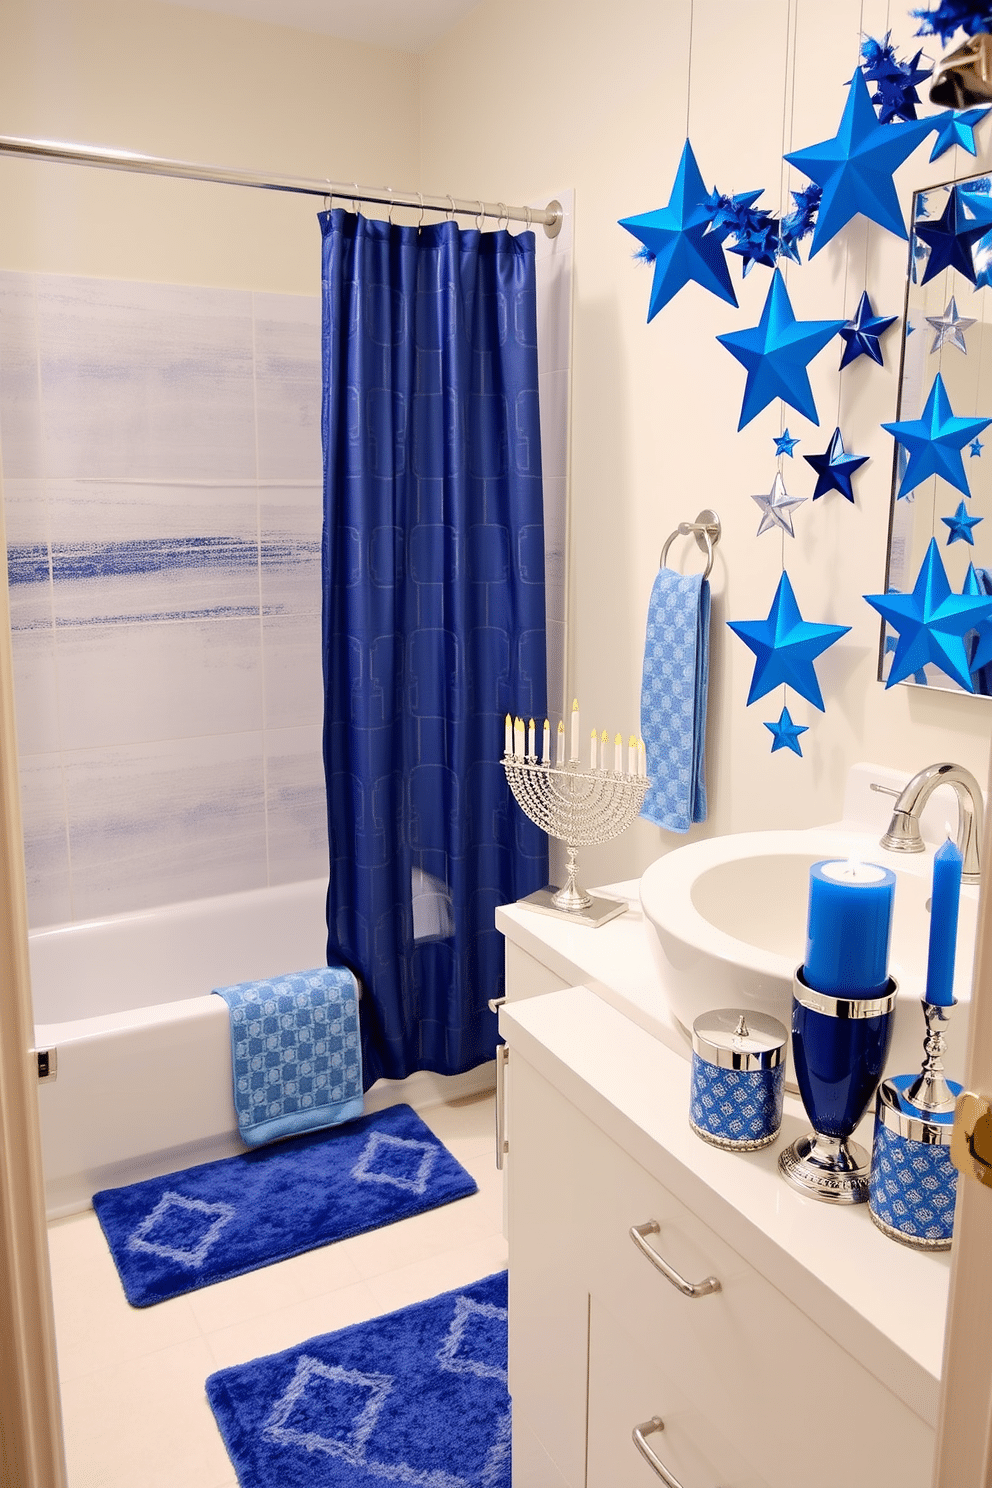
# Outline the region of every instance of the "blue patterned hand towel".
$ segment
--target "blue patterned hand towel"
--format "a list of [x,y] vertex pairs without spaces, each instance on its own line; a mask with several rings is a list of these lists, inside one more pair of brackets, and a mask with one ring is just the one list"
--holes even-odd
[[232,1047],[234,1100],[242,1140],[250,1146],[340,1123],[362,1114],[364,1102],[357,980],[349,970],[337,965],[213,989],[229,1006]]
[[649,601],[641,698],[641,730],[646,748],[647,770],[650,782],[640,815],[670,831],[687,832],[692,823],[706,820],[705,762],[704,757],[709,655],[710,588],[700,574],[684,575],[664,567],[657,574]]

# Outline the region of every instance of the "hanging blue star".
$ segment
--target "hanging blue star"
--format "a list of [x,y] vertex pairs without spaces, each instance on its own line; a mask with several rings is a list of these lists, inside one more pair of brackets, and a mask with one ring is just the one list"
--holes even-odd
[[774,268],[781,246],[779,224],[768,212],[756,213],[754,223],[738,232],[735,242],[728,251],[743,257],[743,278],[747,275],[755,264]]
[[992,599],[952,595],[936,541],[932,537],[911,594],[894,593],[863,596],[900,635],[886,682],[887,688],[932,663],[968,691],[974,691],[963,637],[992,614]]
[[935,378],[923,412],[920,419],[881,424],[908,453],[908,464],[897,495],[901,498],[932,475],[939,475],[966,496],[970,494],[960,451],[992,422],[992,418],[956,418],[953,413],[939,372]]
[[974,136],[974,128],[989,111],[989,107],[976,107],[964,110],[948,110],[944,113],[938,114],[935,121],[936,137],[930,157],[931,162],[937,159],[944,153],[955,145],[959,145],[974,157],[978,154]]
[[759,505],[762,515],[756,535],[761,536],[767,531],[779,528],[791,537],[795,537],[792,521],[791,512],[809,498],[795,498],[789,496],[781,472],[777,470],[771,491],[767,494],[752,495],[752,499]]
[[748,192],[728,196],[721,193],[714,187],[701,204],[710,222],[710,233],[718,236],[721,243],[738,230],[748,211],[763,193],[763,188]]
[[802,458],[817,472],[817,480],[813,496],[814,501],[832,490],[837,490],[853,504],[852,476],[870,458],[846,453],[839,425],[835,430],[827,449],[820,455],[806,455]]
[[767,620],[726,623],[755,655],[756,659],[747,701],[748,705],[784,682],[820,710],[825,708],[813,665],[815,658],[837,641],[850,627],[806,622],[801,617],[787,572],[783,571]]
[[690,143],[687,138],[667,207],[622,220],[619,224],[639,240],[654,256],[654,275],[647,319],[648,323],[690,279],[736,307],[738,303],[733,289],[720,235],[708,232],[710,220],[705,205],[707,194]]
[[955,297],[953,295],[941,316],[926,316],[927,323],[936,331],[930,350],[931,354],[939,351],[946,342],[967,355],[967,347],[963,332],[975,324],[975,319],[962,317],[958,314]]
[[728,333],[715,338],[748,370],[738,432],[774,399],[780,398],[814,423],[819,423],[806,369],[807,364],[844,325],[843,321],[796,321],[781,270],[775,268],[758,326],[740,332]]
[[972,532],[972,528],[981,522],[983,518],[970,516],[964,502],[960,501],[953,517],[942,517],[941,521],[948,527],[949,531],[946,545],[949,546],[955,542],[963,541],[974,547],[974,538]]
[[808,730],[808,726],[797,725],[793,721],[787,707],[784,706],[777,722],[765,722],[764,726],[773,734],[773,742],[771,748],[772,753],[785,748],[790,749],[802,758],[802,750],[798,741],[799,735]]
[[797,438],[790,436],[788,428],[786,428],[783,434],[777,437],[772,436],[775,445],[776,455],[786,455],[791,458],[794,458],[793,451],[796,445],[801,441]]
[[[896,63],[891,67],[883,67],[877,76],[878,86],[870,101],[879,106],[879,121],[884,125],[896,118],[916,120],[915,106],[921,103],[916,88],[933,74],[933,67],[920,67],[922,47],[909,63]],[[866,70],[866,77],[872,76]]]
[[976,284],[976,271],[973,259],[973,247],[987,234],[992,223],[992,201],[988,196],[952,185],[941,217],[934,221],[915,221],[915,234],[931,248],[920,283],[925,285],[946,268],[956,268],[971,284]]
[[881,125],[876,117],[861,68],[856,69],[836,137],[784,156],[786,160],[824,188],[810,252],[811,258],[854,217],[861,213],[904,240],[907,236],[892,173],[914,151],[933,127],[932,119]]
[[980,457],[984,446],[980,440],[977,437],[971,444],[969,448],[970,456],[971,458]]
[[[973,642],[970,635],[965,637],[966,648],[971,652],[969,670],[972,674],[992,662],[992,619],[979,621]],[[987,592],[972,563],[970,562],[961,594],[970,597],[988,598]]]
[[845,367],[862,355],[869,355],[878,365],[883,365],[880,337],[896,323],[899,316],[875,317],[866,290],[862,295],[854,318],[848,321],[839,334],[846,343],[840,367]]

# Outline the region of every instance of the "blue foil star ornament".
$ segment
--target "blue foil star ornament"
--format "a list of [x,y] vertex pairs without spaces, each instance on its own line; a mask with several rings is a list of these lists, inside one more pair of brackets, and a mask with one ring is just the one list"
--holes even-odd
[[940,350],[946,342],[967,355],[967,347],[963,332],[976,323],[974,318],[961,317],[958,313],[955,297],[953,295],[941,316],[926,316],[926,322],[936,331],[930,350],[931,354]]
[[813,663],[818,656],[849,631],[851,627],[805,622],[801,616],[787,572],[783,571],[767,620],[726,623],[755,655],[755,663],[747,701],[748,705],[783,683],[791,687],[821,711],[825,708]]
[[949,531],[946,545],[949,546],[955,542],[963,541],[974,547],[974,538],[971,530],[981,522],[984,518],[970,516],[964,502],[960,501],[953,517],[942,517],[941,521],[948,527]]
[[691,280],[736,307],[737,302],[719,233],[709,232],[710,216],[706,205],[707,193],[690,144],[687,138],[667,206],[654,211],[620,220],[620,225],[640,241],[653,257],[654,274],[647,318],[648,322]]
[[798,505],[803,504],[807,498],[795,498],[789,496],[781,472],[776,472],[772,488],[768,494],[753,495],[751,499],[757,503],[762,512],[762,516],[756,535],[759,536],[778,527],[794,538],[795,534],[793,529],[791,513]]
[[879,365],[883,365],[880,337],[897,322],[899,316],[875,317],[866,290],[861,297],[856,314],[839,332],[846,345],[840,365],[841,369],[863,355],[867,355]]
[[800,735],[808,730],[808,726],[797,725],[793,721],[787,707],[783,706],[779,719],[775,722],[765,722],[764,726],[773,734],[773,740],[771,749],[773,753],[786,747],[802,758],[802,750],[798,741]]
[[772,401],[780,398],[816,425],[819,421],[806,370],[807,363],[844,327],[845,321],[796,321],[781,271],[775,269],[758,325],[739,332],[728,333],[715,338],[748,370],[738,432]]
[[912,592],[865,595],[865,599],[899,634],[886,684],[887,688],[915,673],[921,672],[927,663],[932,663],[966,690],[974,692],[964,637],[992,615],[992,599],[952,594],[935,538],[931,540]]
[[[974,674],[992,661],[992,618],[979,622],[973,642],[970,637],[966,637],[965,643],[969,651],[974,644],[969,663],[969,671]],[[962,590],[963,596],[987,598],[986,590],[974,567],[970,562]]]
[[948,110],[944,113],[938,114],[935,120],[936,137],[930,157],[931,162],[937,159],[955,145],[959,145],[974,157],[978,154],[974,136],[974,128],[990,111],[989,107],[975,107],[967,110]]
[[873,108],[864,75],[859,67],[852,78],[842,119],[836,137],[786,155],[785,159],[822,187],[822,196],[810,251],[811,258],[857,215],[863,215],[904,240],[907,234],[892,175],[934,127],[931,119],[880,125]]
[[984,446],[980,440],[981,439],[976,438],[969,447],[970,458],[980,457]]
[[773,438],[775,446],[776,455],[785,455],[790,458],[794,458],[793,451],[796,445],[801,441],[797,438],[790,436],[788,428],[786,428],[782,435]]
[[846,453],[841,430],[837,426],[826,451],[819,455],[806,455],[802,458],[818,473],[813,497],[813,501],[833,490],[837,490],[853,504],[854,498],[852,483],[853,474],[870,458]]
[[938,475],[966,496],[970,495],[961,452],[964,446],[972,441],[992,422],[992,418],[959,418],[954,416],[940,373],[935,378],[920,419],[883,423],[881,427],[891,433],[908,454],[908,464],[897,495],[901,498],[931,476]]
[[915,220],[915,235],[930,248],[921,282],[924,286],[946,268],[957,269],[972,285],[976,284],[976,270],[973,258],[973,248],[992,228],[992,199],[987,195],[952,185],[942,214],[937,220]]

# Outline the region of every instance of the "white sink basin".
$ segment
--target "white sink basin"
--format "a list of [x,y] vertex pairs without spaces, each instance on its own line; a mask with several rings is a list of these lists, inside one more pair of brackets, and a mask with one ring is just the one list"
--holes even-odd
[[[919,1069],[925,1026],[919,1005],[925,986],[933,848],[919,855],[894,854],[879,847],[878,836],[828,828],[745,833],[703,840],[675,850],[653,864],[642,877],[640,894],[645,916],[654,933],[649,937],[673,1012],[687,1031],[699,1014],[720,1007],[760,1008],[790,1026],[793,972],[804,959],[810,864],[823,859],[852,858],[889,867],[897,874],[889,970],[900,986],[888,1074]],[[964,887],[961,896],[954,989],[958,1003],[946,1027],[948,1076],[962,1080],[972,979],[978,888]]]

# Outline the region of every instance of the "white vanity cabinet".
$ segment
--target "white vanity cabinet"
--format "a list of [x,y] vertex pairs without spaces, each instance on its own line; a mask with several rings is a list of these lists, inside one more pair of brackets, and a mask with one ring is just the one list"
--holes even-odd
[[[763,1152],[733,1155],[706,1145],[687,1126],[689,1063],[583,986],[506,1004],[500,1027],[510,1047],[508,1201],[510,1260],[510,1387],[513,1403],[513,1488],[648,1488],[666,1482],[694,1488],[929,1488],[947,1277],[946,1257],[918,1255],[883,1238],[863,1211],[821,1205],[789,1189],[776,1174],[778,1146],[803,1130],[800,1109],[792,1102],[779,1143]],[[654,1263],[656,1257],[702,1292],[689,1297]],[[632,1438],[641,1427],[644,1453]]]

